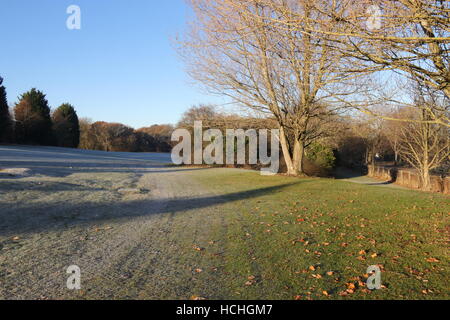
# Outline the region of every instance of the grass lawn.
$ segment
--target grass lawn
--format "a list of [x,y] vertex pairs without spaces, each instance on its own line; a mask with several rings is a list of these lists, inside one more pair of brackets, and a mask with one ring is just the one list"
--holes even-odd
[[[228,201],[221,205],[220,213],[223,217],[223,223],[210,226],[210,242],[197,244],[200,248],[189,259],[196,259],[201,269],[195,277],[199,284],[196,295],[203,296],[202,287],[206,285],[221,284],[218,297],[240,299],[450,299],[449,239],[450,225],[450,198],[443,195],[354,184],[328,179],[297,179],[279,176],[275,177],[264,177],[252,172],[222,173],[216,170],[214,174],[197,174],[195,179],[213,192],[226,192]],[[366,270],[371,265],[379,265],[382,271],[382,290],[368,291],[365,285],[367,277]]]

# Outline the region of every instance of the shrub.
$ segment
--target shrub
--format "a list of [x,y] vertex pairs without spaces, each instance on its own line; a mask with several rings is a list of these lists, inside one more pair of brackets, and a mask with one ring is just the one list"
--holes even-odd
[[319,143],[313,143],[308,147],[306,155],[308,160],[312,162],[316,165],[326,170],[330,170],[334,168],[336,162],[336,158],[332,149],[326,146]]

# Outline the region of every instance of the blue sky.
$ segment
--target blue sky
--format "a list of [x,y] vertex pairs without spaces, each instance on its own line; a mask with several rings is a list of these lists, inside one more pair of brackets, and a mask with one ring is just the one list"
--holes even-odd
[[[176,123],[183,112],[193,104],[204,103],[223,103],[222,98],[204,95],[185,73],[184,68],[175,51],[171,39],[183,31],[189,12],[184,0],[34,0],[0,0],[0,26],[2,43],[0,51],[0,75],[4,78],[10,104],[15,103],[19,94],[35,87],[45,92],[52,109],[67,101],[74,105],[80,117],[89,117],[93,119],[127,124],[136,128],[158,123]],[[69,16],[66,12],[67,7],[73,4],[81,7],[81,30],[67,30],[66,21]]]

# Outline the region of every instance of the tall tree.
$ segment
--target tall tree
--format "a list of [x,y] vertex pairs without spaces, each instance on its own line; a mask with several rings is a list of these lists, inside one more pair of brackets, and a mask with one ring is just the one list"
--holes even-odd
[[323,119],[329,119],[333,112],[329,106],[356,93],[354,76],[341,71],[346,58],[334,49],[329,40],[309,34],[304,30],[281,23],[293,18],[292,12],[307,19],[319,21],[328,21],[329,31],[334,30],[330,18],[314,8],[309,0],[287,1],[276,1],[280,6],[270,6],[263,0],[250,0],[246,1],[234,0],[190,0],[197,19],[192,25],[192,29],[180,49],[182,56],[186,58],[191,76],[205,85],[210,91],[228,96],[235,102],[276,119],[280,129],[280,140],[285,161],[290,175],[303,174],[303,159],[307,145],[314,140],[321,137]]
[[[331,41],[332,47],[348,57],[352,62],[349,66],[349,70],[356,73],[365,72],[379,72],[392,71],[408,79],[418,81],[425,86],[450,100],[450,1],[434,0],[315,0],[310,3],[318,11],[330,17],[329,21],[318,20],[313,17],[306,17],[292,10],[285,12],[293,17],[279,22],[282,28],[293,28]],[[428,123],[434,123],[450,127],[450,120],[448,113],[450,107],[447,103],[443,108],[433,109],[426,109]],[[281,8],[290,9],[282,5],[282,0],[277,1],[265,0],[265,5]],[[371,115],[382,116],[366,106],[359,109]],[[419,121],[416,119],[399,119],[384,116],[384,118],[396,121]],[[409,107],[414,108],[422,108],[425,106],[416,105],[413,101],[409,101]],[[330,23],[335,27],[330,31]],[[404,101],[396,101],[391,99],[395,102],[404,103]]]
[[3,81],[3,77],[0,77],[0,142],[11,142],[12,136],[13,124],[9,110],[7,99],[6,90],[4,86],[2,85]]
[[50,115],[50,110],[45,94],[34,88],[20,96],[18,104],[15,106],[14,111],[16,123],[16,138],[19,143],[26,143],[47,145],[52,143],[52,123]]
[[76,148],[78,147],[80,140],[80,129],[79,120],[76,112],[73,106],[67,103],[65,103],[59,107],[54,111],[52,115],[53,125],[53,130],[56,144],[61,147]]

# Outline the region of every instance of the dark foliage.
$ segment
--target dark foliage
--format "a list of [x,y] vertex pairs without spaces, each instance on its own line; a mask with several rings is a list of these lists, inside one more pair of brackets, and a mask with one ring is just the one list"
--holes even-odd
[[13,124],[9,110],[7,101],[6,88],[2,84],[4,79],[0,77],[0,142],[12,142],[13,132]]
[[62,105],[54,111],[52,115],[53,125],[53,131],[56,145],[61,147],[76,148],[78,147],[80,140],[80,133],[79,120],[76,112],[73,106],[67,103]]
[[28,144],[49,145],[53,143],[52,128],[52,123],[50,115],[50,109],[45,95],[40,91],[33,88],[33,89],[25,93],[20,97],[19,102],[15,107],[14,110],[16,124],[15,128],[16,140],[19,143]]

